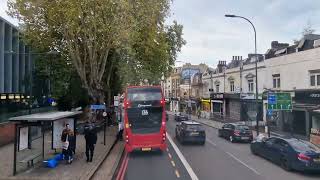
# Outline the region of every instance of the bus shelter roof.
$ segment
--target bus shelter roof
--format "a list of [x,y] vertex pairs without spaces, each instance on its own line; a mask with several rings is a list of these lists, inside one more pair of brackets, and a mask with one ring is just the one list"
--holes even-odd
[[11,119],[8,120],[13,121],[25,121],[29,122],[40,121],[54,121],[60,119],[69,117],[77,115],[83,113],[80,111],[65,111],[59,112],[61,111],[57,111],[53,112],[39,113],[34,114],[21,116],[9,118]]

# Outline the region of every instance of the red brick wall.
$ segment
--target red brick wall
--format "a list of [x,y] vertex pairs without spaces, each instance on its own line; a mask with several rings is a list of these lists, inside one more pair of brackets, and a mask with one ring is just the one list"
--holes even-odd
[[0,146],[6,145],[7,144],[11,142],[13,142],[14,138],[14,124],[9,122],[5,122],[7,123],[0,123]]

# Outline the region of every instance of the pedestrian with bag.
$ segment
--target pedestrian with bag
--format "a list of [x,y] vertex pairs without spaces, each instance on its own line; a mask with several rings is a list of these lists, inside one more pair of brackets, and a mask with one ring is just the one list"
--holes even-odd
[[65,128],[62,132],[61,139],[62,145],[62,149],[63,159],[67,160],[68,152],[67,152],[69,145],[68,136],[70,129],[70,127],[68,123],[67,125],[66,123]]
[[94,153],[94,149],[97,141],[97,136],[95,124],[88,121],[87,121],[85,126],[84,127],[84,135],[86,142],[86,152],[87,162],[92,162]]

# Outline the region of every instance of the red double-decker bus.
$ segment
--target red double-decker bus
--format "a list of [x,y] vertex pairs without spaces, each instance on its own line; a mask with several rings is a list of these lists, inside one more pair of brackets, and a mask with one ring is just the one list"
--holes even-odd
[[165,106],[165,102],[162,91],[160,86],[129,86],[125,92],[124,105],[124,115],[125,137],[126,143],[125,148],[127,152],[131,152],[134,150],[150,151],[154,149],[159,149],[163,151],[166,149],[166,125]]

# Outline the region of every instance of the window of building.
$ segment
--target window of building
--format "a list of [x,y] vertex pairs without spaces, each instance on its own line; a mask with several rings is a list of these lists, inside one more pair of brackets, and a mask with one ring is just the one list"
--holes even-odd
[[320,86],[320,73],[316,73],[318,74],[311,74],[310,77],[310,86],[315,87],[316,87]]
[[281,80],[280,82],[280,74],[276,74],[272,75],[273,77],[273,88],[280,88],[281,87],[280,84]]
[[235,88],[234,81],[230,81],[230,91],[233,92],[235,91]]
[[216,91],[218,94],[219,90],[219,85],[217,83],[216,87]]
[[248,90],[249,92],[253,92],[254,90],[254,84],[253,79],[249,79],[248,82]]

